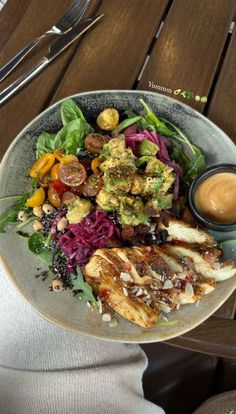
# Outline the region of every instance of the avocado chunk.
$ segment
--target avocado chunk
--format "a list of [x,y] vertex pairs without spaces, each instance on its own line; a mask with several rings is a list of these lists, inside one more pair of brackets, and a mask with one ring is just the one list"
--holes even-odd
[[148,220],[149,216],[144,212],[144,204],[141,198],[137,197],[128,196],[126,197],[122,197],[120,200],[120,208],[119,208],[121,219],[121,223],[124,225],[129,225],[136,226],[140,224],[144,223]]
[[103,210],[108,211],[114,211],[118,209],[119,205],[119,201],[117,197],[115,195],[108,192],[103,188],[98,194],[96,198],[96,201],[97,203]]
[[144,139],[140,144],[139,148],[139,152],[140,156],[155,156],[157,153],[159,149],[158,145],[157,145],[146,139]]
[[66,216],[70,224],[77,224],[81,222],[83,218],[87,216],[89,212],[93,209],[93,205],[92,204],[89,200],[83,199],[77,196],[74,202],[74,203],[68,206],[68,211]]

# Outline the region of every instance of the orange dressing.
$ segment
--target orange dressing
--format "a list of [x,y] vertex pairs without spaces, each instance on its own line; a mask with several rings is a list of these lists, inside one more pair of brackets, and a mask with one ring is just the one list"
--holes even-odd
[[212,221],[220,223],[225,224],[236,222],[236,174],[228,172],[223,172],[214,175],[210,177],[205,180],[198,186],[194,197],[195,205],[200,214]]

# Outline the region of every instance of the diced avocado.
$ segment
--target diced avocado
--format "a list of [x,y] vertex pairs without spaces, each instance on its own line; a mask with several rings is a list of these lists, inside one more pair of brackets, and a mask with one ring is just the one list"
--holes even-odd
[[147,221],[149,217],[148,215],[144,213],[144,205],[142,199],[139,197],[126,196],[128,197],[122,197],[120,201],[120,207],[119,209],[121,218],[121,222],[124,226],[125,224],[135,226],[141,224]]
[[119,201],[117,197],[115,195],[108,192],[103,188],[98,194],[96,198],[96,201],[97,203],[103,210],[108,211],[114,211],[118,209],[119,205]]
[[164,171],[162,176],[163,178],[163,184],[160,190],[160,193],[163,194],[167,193],[167,192],[174,182],[175,178],[175,175],[170,168],[167,167]]
[[140,195],[144,197],[152,196],[155,194],[157,194],[162,187],[163,183],[163,179],[161,176],[160,178],[156,177],[135,175],[133,181],[131,191],[132,194],[136,195]]
[[[143,156],[139,158],[138,158],[135,163],[138,168],[142,166],[144,166],[146,169],[146,166],[150,160],[151,157],[149,156]],[[156,160],[156,157],[152,157],[155,158]]]
[[159,149],[158,145],[157,145],[146,139],[142,141],[139,147],[139,152],[140,156],[155,156],[157,153]]
[[100,155],[103,156],[104,158],[113,157],[118,157],[126,150],[125,141],[125,137],[124,135],[120,135],[119,137],[109,140],[103,147],[103,153]]
[[104,186],[105,190],[109,192],[116,193],[117,195],[127,193],[131,190],[132,183],[133,177],[136,171],[136,168],[134,164],[120,164],[119,166],[112,168],[111,168],[105,172],[104,177]]
[[155,157],[150,157],[145,170],[146,173],[153,176],[161,176],[166,169],[171,171],[171,169]]
[[77,224],[81,222],[84,217],[86,217],[89,212],[93,209],[93,205],[92,204],[89,200],[83,199],[77,196],[74,202],[74,203],[68,206],[68,211],[66,216],[70,224]]
[[158,211],[162,210],[166,210],[171,208],[172,206],[173,194],[167,194],[163,195],[159,195],[155,197],[155,198],[151,200],[152,202],[153,208],[157,209]]

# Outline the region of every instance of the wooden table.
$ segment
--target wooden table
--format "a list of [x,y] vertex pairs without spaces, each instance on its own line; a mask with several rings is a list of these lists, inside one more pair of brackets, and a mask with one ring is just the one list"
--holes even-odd
[[[1,158],[7,148],[17,134],[26,124],[51,103],[74,93],[91,90],[106,89],[139,89],[159,92],[180,100],[188,104],[207,116],[218,125],[236,142],[236,32],[232,23],[236,14],[236,0],[92,0],[87,14],[104,12],[105,16],[89,33],[66,51],[23,90],[0,109],[0,152]],[[42,33],[62,16],[72,0],[9,0],[0,14],[0,67],[29,41]],[[234,293],[216,314],[191,332],[170,341],[171,344],[210,354],[232,358],[236,356],[236,321],[234,321],[236,298]],[[37,49],[25,63],[9,78],[2,84],[2,88],[36,62],[48,45],[45,41],[44,46]]]

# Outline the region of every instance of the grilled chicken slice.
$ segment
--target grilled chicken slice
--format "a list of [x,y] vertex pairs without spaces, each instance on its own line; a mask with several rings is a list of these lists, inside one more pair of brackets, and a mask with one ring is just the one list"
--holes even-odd
[[187,244],[177,245],[173,245],[169,244],[165,246],[168,251],[175,254],[181,258],[187,261],[192,267],[195,272],[200,274],[205,278],[212,278],[216,281],[222,281],[227,279],[236,275],[236,265],[233,261],[229,260],[222,262],[218,259],[221,254],[221,251],[217,249],[204,248],[200,248],[197,250],[196,246],[190,246]]
[[141,248],[128,248],[98,249],[91,257],[83,272],[86,280],[92,287],[95,292],[99,294],[104,290],[108,291],[109,295],[103,299],[107,306],[108,306],[120,315],[142,327],[155,326],[160,309],[165,312],[178,307],[179,301],[178,293],[174,287],[174,282],[178,276],[167,266],[165,262],[154,248],[139,247]]
[[215,240],[211,235],[206,232],[183,221],[171,218],[169,221],[168,227],[165,227],[163,223],[158,224],[158,228],[167,230],[168,234],[168,241],[180,241],[189,243],[194,244],[199,244],[212,245],[216,244]]
[[[97,294],[101,294],[102,291],[106,291],[110,294],[103,298],[105,304],[121,316],[142,327],[150,327],[156,324],[159,311],[159,307],[156,301],[151,308],[145,301],[144,298],[148,298],[150,301],[151,295],[147,292],[148,287],[144,283],[137,286],[137,284],[129,273],[127,273],[127,265],[125,261],[120,261],[119,256],[112,250],[119,250],[117,249],[98,249],[91,257],[83,272],[86,280]],[[146,292],[145,297],[143,294],[139,296],[135,295],[140,291],[142,293]]]

